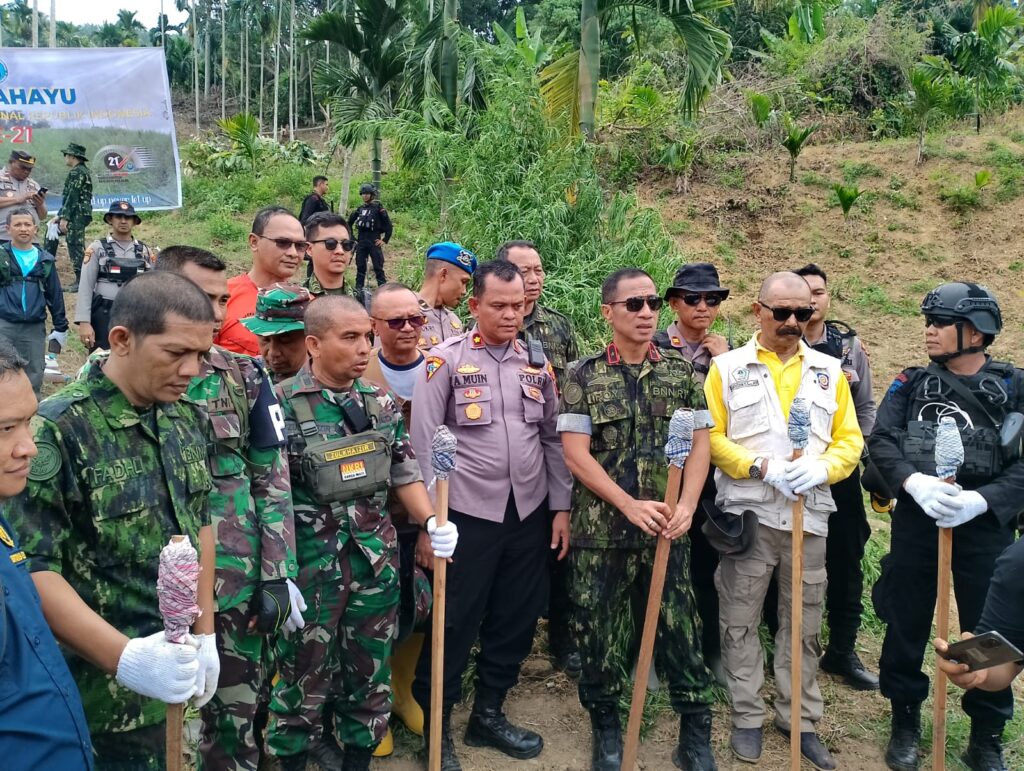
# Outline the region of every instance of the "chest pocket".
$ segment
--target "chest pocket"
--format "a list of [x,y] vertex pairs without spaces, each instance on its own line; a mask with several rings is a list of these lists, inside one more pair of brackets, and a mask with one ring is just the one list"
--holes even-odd
[[762,385],[755,386],[733,389],[729,394],[727,401],[729,409],[729,436],[733,439],[741,439],[770,431],[769,407],[767,396]]
[[525,423],[540,423],[543,419],[546,400],[544,395],[540,387],[527,384],[528,383],[520,383],[523,395],[524,419]]
[[813,434],[827,445],[832,442],[832,421],[837,408],[837,403],[829,394],[818,389],[818,393],[814,393],[809,397],[810,427]]
[[122,482],[114,482],[92,488],[89,493],[96,540],[95,558],[97,565],[104,567],[123,564],[146,563],[154,564],[167,540],[165,533],[166,513],[159,511],[149,486],[154,480],[154,475],[145,475]]
[[491,386],[481,385],[456,388],[454,393],[455,401],[455,413],[457,424],[463,426],[488,425],[492,422],[492,391]]
[[214,478],[242,475],[246,469],[245,462],[239,452],[242,430],[240,419],[234,411],[212,413],[209,415],[210,425],[214,436],[214,440],[209,448],[209,465],[210,473]]
[[589,396],[592,426],[591,447],[593,451],[606,451],[632,446],[632,417],[626,405],[626,395],[622,389],[608,389]]

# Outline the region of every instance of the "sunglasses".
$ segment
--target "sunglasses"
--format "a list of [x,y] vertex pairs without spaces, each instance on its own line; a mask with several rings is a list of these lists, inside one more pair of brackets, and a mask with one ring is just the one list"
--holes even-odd
[[924,317],[926,328],[932,326],[939,328],[943,328],[948,327],[956,323],[956,319],[952,317],[940,316],[936,315],[926,314]]
[[304,253],[308,248],[310,242],[303,240],[294,241],[286,238],[272,238],[259,235],[257,237],[263,240],[269,240],[273,242],[277,248],[283,252],[290,248],[294,247],[297,252]]
[[343,251],[346,252],[353,252],[355,245],[355,241],[350,239],[339,240],[334,238],[328,238],[324,239],[315,240],[308,242],[311,244],[322,243],[328,251],[334,252],[340,244]]
[[427,320],[426,316],[420,315],[415,316],[391,319],[382,319],[374,317],[376,321],[386,323],[389,328],[394,331],[399,331],[403,329],[407,323],[414,329],[418,329],[422,327],[426,324]]
[[793,308],[787,307],[771,307],[762,302],[759,304],[764,308],[772,312],[773,319],[778,322],[786,321],[791,316],[795,316],[796,320],[801,323],[806,322],[810,319],[814,312],[814,307]]
[[720,294],[706,293],[689,293],[681,295],[682,301],[688,306],[695,307],[699,305],[702,299],[708,307],[716,307],[721,304],[724,298]]
[[662,308],[664,301],[660,296],[654,295],[643,297],[631,297],[621,301],[617,301],[606,303],[609,305],[623,304],[628,312],[633,313],[640,312],[646,303],[649,308],[653,311],[658,311]]

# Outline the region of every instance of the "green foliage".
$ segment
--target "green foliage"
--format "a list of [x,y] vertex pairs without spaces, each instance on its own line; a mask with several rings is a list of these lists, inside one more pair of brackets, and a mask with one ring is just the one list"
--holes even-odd
[[985,169],[977,171],[974,178],[976,188],[980,190],[990,184],[992,180],[992,171]]
[[516,51],[529,69],[538,69],[544,66],[550,58],[552,49],[559,45],[564,35],[564,28],[549,44],[542,39],[542,30],[540,25],[536,25],[532,33],[528,29],[524,10],[522,6],[517,6],[515,18],[515,39],[496,22],[492,22],[492,30],[498,45],[507,47]]
[[789,177],[790,182],[795,182],[795,167],[796,161],[809,137],[819,128],[819,124],[801,127],[793,121],[787,113],[784,117],[784,135],[780,143],[788,150],[790,156]]
[[994,196],[997,202],[1006,203],[1014,200],[1024,194],[1024,152],[1018,153],[1004,146],[996,144],[985,154],[985,163],[994,169],[997,182]]
[[838,183],[833,185],[832,189],[835,194],[843,213],[844,219],[848,220],[851,208],[856,201],[865,193],[855,185],[845,185]]
[[283,144],[278,143],[274,139],[260,136],[258,119],[251,115],[242,113],[218,122],[221,134],[209,140],[193,140],[182,145],[182,165],[187,172],[195,174],[208,174],[212,173],[231,175],[244,172],[260,177],[273,167],[283,164],[297,164],[314,165],[322,162],[321,156],[307,143],[296,140]]
[[982,207],[982,203],[979,186],[974,185],[957,185],[941,188],[938,197],[950,209],[960,214],[964,214],[971,210]]
[[851,184],[856,182],[863,177],[882,177],[883,173],[880,168],[868,162],[852,161],[844,161],[841,165],[844,181]]
[[771,99],[766,95],[749,89],[745,94],[750,107],[753,120],[758,127],[763,127],[770,121],[774,114],[774,108]]

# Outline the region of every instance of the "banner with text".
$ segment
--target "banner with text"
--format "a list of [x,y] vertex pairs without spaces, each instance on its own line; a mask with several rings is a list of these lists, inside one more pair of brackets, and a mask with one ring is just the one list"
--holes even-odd
[[63,184],[67,171],[62,151],[70,142],[84,147],[93,181],[93,209],[106,211],[114,200],[128,200],[140,211],[181,207],[179,159],[163,48],[0,48],[0,145],[0,160],[6,162],[11,150],[23,150],[37,158],[32,177],[47,189],[47,208],[53,213],[61,206]]

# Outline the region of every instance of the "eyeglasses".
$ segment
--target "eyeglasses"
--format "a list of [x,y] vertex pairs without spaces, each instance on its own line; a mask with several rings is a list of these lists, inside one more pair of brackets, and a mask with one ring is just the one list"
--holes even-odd
[[422,327],[426,324],[427,320],[426,316],[422,315],[392,319],[382,319],[374,317],[375,320],[386,324],[392,331],[399,331],[403,329],[407,323],[414,329],[418,329]]
[[609,305],[623,304],[628,312],[633,313],[640,312],[646,303],[649,308],[653,311],[659,311],[662,307],[664,302],[662,298],[656,295],[644,296],[626,298],[628,299],[622,301],[615,301],[607,303]]
[[924,317],[926,328],[932,326],[939,328],[944,328],[955,324],[957,319],[950,317],[927,314]]
[[257,235],[258,238],[272,241],[281,252],[287,251],[290,248],[294,247],[297,252],[304,253],[308,248],[310,242],[303,240],[298,240],[294,241],[286,238],[272,238],[261,235]]
[[694,307],[698,306],[702,299],[708,307],[717,307],[725,299],[721,294],[705,293],[689,293],[681,296],[681,298],[686,305]]
[[778,322],[786,321],[790,316],[794,316],[799,323],[807,322],[815,312],[813,307],[792,308],[788,307],[772,307],[760,301],[762,307],[772,312],[773,319]]
[[355,245],[355,241],[350,239],[341,240],[333,238],[327,238],[325,239],[313,240],[309,242],[311,244],[320,243],[324,244],[325,248],[329,251],[333,252],[340,244],[343,251],[346,252],[353,252]]

